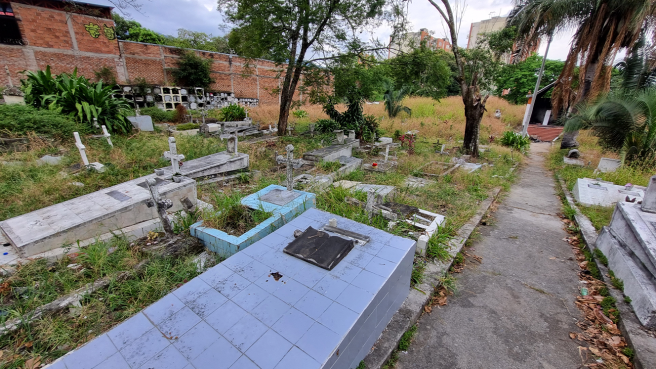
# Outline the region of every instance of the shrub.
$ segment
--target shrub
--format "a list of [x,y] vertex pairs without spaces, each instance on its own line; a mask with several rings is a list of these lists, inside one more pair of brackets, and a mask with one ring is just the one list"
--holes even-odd
[[169,122],[173,122],[175,119],[175,111],[168,111],[155,107],[149,107],[145,108],[142,108],[140,111],[141,114],[150,116],[155,123]]
[[173,121],[177,123],[181,123],[185,122],[186,116],[188,113],[186,108],[184,105],[180,104],[181,105],[176,106],[176,108]]
[[212,61],[209,59],[205,59],[197,55],[192,51],[187,51],[178,61],[178,67],[172,71],[174,77],[180,86],[197,87],[207,88],[214,82],[211,76],[211,67]]
[[320,119],[316,121],[316,123],[315,130],[320,133],[330,133],[334,131],[335,130],[339,129],[339,125],[336,121],[329,119]]
[[106,125],[109,131],[126,133],[132,131],[132,124],[125,118],[130,108],[128,101],[122,98],[114,98],[115,89],[100,82],[94,83],[82,76],[77,76],[77,68],[71,75],[63,73],[55,77],[50,73],[50,65],[45,71],[31,72],[26,72],[27,78],[21,81],[25,92],[25,102],[29,105],[39,108],[59,109],[63,114],[72,115],[79,121],[84,123],[92,129],[95,117],[100,125]]
[[500,139],[500,143],[505,146],[511,147],[519,151],[524,152],[530,145],[530,139],[522,135],[522,134],[511,131],[506,131]]
[[96,78],[96,81],[101,81],[106,84],[111,85],[115,85],[117,84],[116,77],[114,71],[106,66],[104,66],[98,70],[94,70],[94,74]]
[[293,116],[298,119],[307,117],[309,115],[307,111],[298,109],[292,112]]
[[190,130],[197,129],[201,126],[199,124],[193,123],[183,123],[185,124],[180,124],[176,126],[176,129],[179,131]]
[[74,121],[71,117],[60,114],[58,111],[53,111],[42,109],[37,109],[28,105],[13,105],[0,105],[0,131],[6,130],[16,134],[23,135],[32,132],[60,137],[71,138],[73,133],[77,131],[82,133],[86,131],[87,127]]
[[246,113],[245,109],[241,106],[237,105],[230,105],[221,109],[220,113],[221,117],[221,121],[243,121],[246,117]]

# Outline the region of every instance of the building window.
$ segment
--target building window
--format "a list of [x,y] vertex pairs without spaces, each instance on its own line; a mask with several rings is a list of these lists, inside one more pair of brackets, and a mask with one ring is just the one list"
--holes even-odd
[[0,43],[3,44],[24,45],[15,15],[10,3],[0,3]]

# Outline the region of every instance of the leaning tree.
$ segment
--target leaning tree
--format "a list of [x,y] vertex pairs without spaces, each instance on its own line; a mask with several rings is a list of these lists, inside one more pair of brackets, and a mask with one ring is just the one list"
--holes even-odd
[[[278,124],[278,134],[283,135],[286,131],[289,114],[292,107],[294,95],[305,70],[321,62],[335,57],[340,51],[361,43],[362,32],[370,27],[374,27],[386,21],[396,24],[403,19],[403,0],[218,0],[218,8],[224,15],[225,21],[234,26],[233,32],[238,32],[241,45],[240,49],[247,53],[244,57],[256,58],[265,55],[282,67],[282,82],[277,91],[280,97],[280,108]],[[373,42],[360,49],[359,53],[384,47]]]
[[[654,0],[518,0],[509,16],[508,24],[516,27],[519,38],[533,40],[546,35],[552,35],[560,31],[575,29],[575,34],[563,69],[558,79],[552,95],[554,113],[566,109],[587,98],[591,99],[610,89],[612,64],[619,50],[630,48],[637,41],[643,28],[652,31],[656,8]],[[578,88],[575,82],[578,71]]]

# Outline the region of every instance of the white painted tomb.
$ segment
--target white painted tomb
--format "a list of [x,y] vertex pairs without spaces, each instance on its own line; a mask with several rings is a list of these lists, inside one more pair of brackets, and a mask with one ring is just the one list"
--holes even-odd
[[159,185],[159,192],[166,198],[172,200],[173,206],[169,211],[173,212],[184,209],[182,201],[187,198],[192,204],[196,204],[196,181],[182,176],[177,183],[153,175],[139,178],[111,187],[0,222],[0,231],[18,252],[21,257],[27,257],[98,236],[136,224],[158,218],[156,208],[147,206],[152,197],[145,184],[146,179],[155,179]]
[[159,169],[163,176],[170,177],[176,174],[195,179],[196,178],[220,175],[243,169],[248,169],[249,163],[249,155],[237,152],[237,138],[233,135],[229,135],[230,139],[228,145],[228,150],[199,158],[183,162],[184,156],[177,153],[175,138],[169,137],[169,146],[170,150],[164,153],[164,156],[172,162],[171,166]]
[[355,192],[359,191],[367,193],[371,190],[378,194],[384,198],[390,198],[394,193],[396,189],[394,186],[367,184],[361,182],[342,180],[332,184],[336,187],[341,187]]
[[612,206],[618,202],[626,202],[627,196],[631,202],[640,202],[643,200],[645,187],[639,186],[634,186],[628,190],[625,186],[616,185],[610,182],[585,178],[579,178],[572,191],[574,197],[578,203],[587,206]]
[[616,159],[605,158],[601,158],[597,168],[598,171],[604,173],[610,172],[614,172],[621,167],[622,164],[620,160]]

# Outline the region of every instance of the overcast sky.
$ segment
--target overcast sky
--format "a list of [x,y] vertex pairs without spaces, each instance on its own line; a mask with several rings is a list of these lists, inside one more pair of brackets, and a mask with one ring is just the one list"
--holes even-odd
[[[218,27],[222,22],[222,16],[217,10],[217,2],[213,0],[138,0],[142,5],[141,12],[128,9],[129,17],[141,23],[144,27],[152,29],[159,33],[173,35],[177,34],[177,29],[183,28],[215,35],[222,35],[226,32]],[[512,8],[513,4],[512,0],[467,0],[459,34],[459,46],[466,47],[470,27],[471,23],[499,15],[506,16]],[[412,30],[417,31],[421,28],[426,28],[434,32],[435,37],[446,37],[445,27],[437,10],[426,0],[411,0],[408,7],[409,18]],[[555,36],[547,58],[563,60],[567,57],[572,34],[562,34]],[[390,30],[385,28],[375,30],[374,35],[383,41],[389,40]],[[109,0],[86,0],[87,2],[112,6]],[[543,42],[539,54],[543,56],[546,46],[546,42]]]

